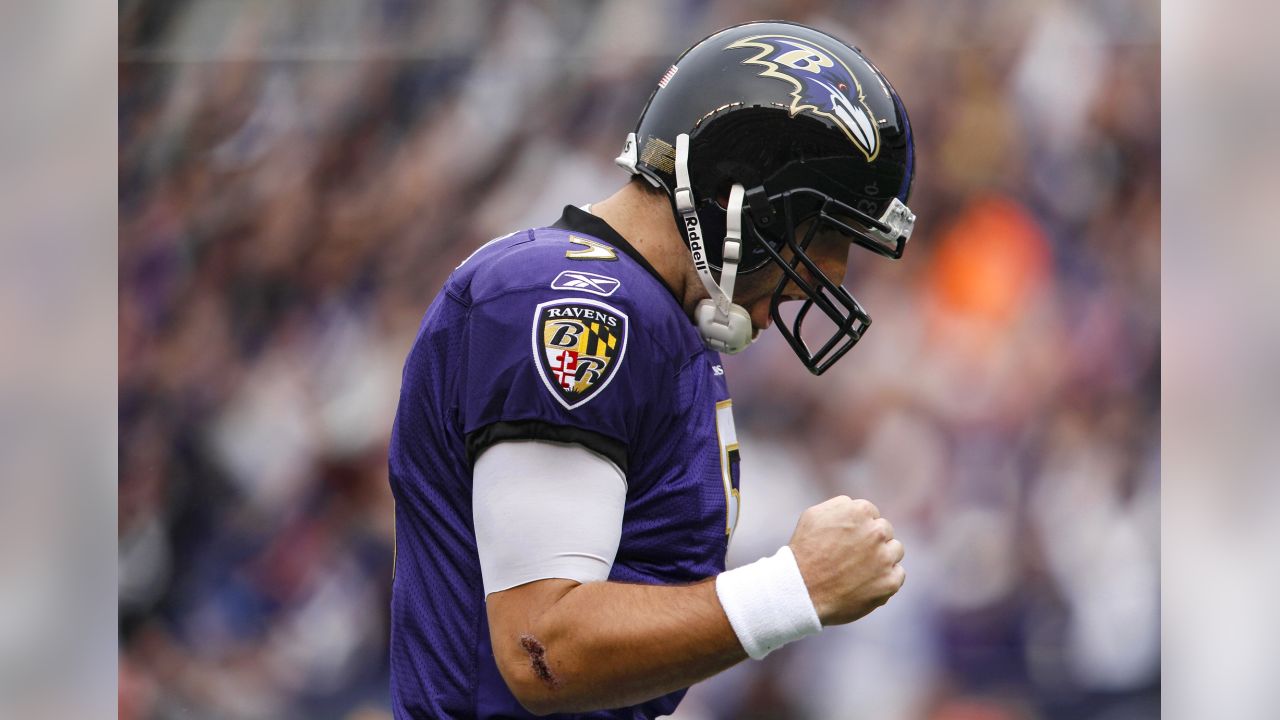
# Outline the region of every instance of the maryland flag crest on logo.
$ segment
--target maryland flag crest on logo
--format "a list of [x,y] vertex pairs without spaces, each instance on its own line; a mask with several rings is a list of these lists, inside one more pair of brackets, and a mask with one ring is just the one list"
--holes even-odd
[[549,391],[566,409],[573,409],[586,403],[607,386],[621,364],[625,354],[629,319],[626,314],[604,303],[582,298],[567,298],[539,304],[535,310],[532,341],[532,351],[543,381]]

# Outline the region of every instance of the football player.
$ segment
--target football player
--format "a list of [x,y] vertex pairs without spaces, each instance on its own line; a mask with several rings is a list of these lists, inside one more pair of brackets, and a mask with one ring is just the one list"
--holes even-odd
[[[802,513],[790,542],[773,555],[726,573],[723,562],[738,510],[738,445],[720,355],[742,351],[763,330],[775,323],[810,372],[821,374],[858,342],[871,320],[842,284],[851,244],[891,258],[901,257],[915,219],[906,206],[913,175],[913,141],[906,111],[891,85],[860,51],[825,33],[794,23],[768,22],[729,27],[689,48],[661,78],[617,161],[632,178],[613,196],[582,208],[570,206],[552,226],[516,232],[483,245],[454,272],[428,310],[406,364],[390,450],[390,478],[396,501],[397,557],[392,604],[391,681],[396,718],[508,718],[557,713],[596,718],[650,718],[671,713],[690,684],[832,625],[853,622],[886,601],[903,584],[903,547],[871,502],[835,497]],[[795,317],[784,323],[778,307],[789,299],[801,303]]]

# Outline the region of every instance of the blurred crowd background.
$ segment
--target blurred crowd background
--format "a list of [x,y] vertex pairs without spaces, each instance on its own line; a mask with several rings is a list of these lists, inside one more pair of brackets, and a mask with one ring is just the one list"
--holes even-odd
[[836,493],[871,498],[894,523],[907,548],[908,583],[895,599],[865,620],[796,644],[695,687],[676,716],[685,720],[752,718],[991,720],[1046,718],[1150,719],[1159,716],[1160,98],[1159,6],[1152,0],[799,1],[413,2],[409,0],[123,0],[119,28],[119,717],[124,718],[387,718],[387,622],[393,527],[384,456],[404,359],[422,314],[450,270],[486,239],[556,220],[563,205],[601,200],[627,179],[611,162],[657,79],[682,49],[724,25],[778,17],[810,23],[859,45],[893,82],[912,116],[920,161],[910,205],[920,219],[906,256],[898,263],[855,250],[847,284],[876,320],[863,342],[823,378],[811,378],[775,333],[725,363],[743,447],[743,505],[729,564],[744,564],[786,542],[799,511]]

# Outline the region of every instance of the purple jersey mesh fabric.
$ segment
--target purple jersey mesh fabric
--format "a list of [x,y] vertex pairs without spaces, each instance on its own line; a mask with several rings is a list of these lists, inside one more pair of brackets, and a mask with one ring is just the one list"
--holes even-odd
[[[729,398],[717,353],[705,350],[691,321],[651,267],[602,220],[571,206],[555,226],[513,234],[484,246],[455,271],[429,308],[404,367],[401,394],[389,451],[390,482],[395,496],[397,557],[392,600],[391,655],[392,704],[396,718],[529,718],[503,682],[493,659],[472,522],[471,469],[474,458],[493,443],[511,439],[540,439],[580,443],[614,460],[626,473],[629,485],[620,544],[610,578],[622,582],[665,584],[694,582],[723,571],[729,507],[723,468],[727,465],[732,487],[737,488],[737,451],[721,453],[716,406]],[[589,718],[652,718],[672,712],[685,692],[679,691],[633,707],[560,717]]]

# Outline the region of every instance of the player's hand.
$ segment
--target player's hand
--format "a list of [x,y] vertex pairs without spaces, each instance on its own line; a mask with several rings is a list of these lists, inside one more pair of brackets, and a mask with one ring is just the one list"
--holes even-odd
[[810,594],[811,599],[823,625],[845,624],[859,619],[885,603],[904,584],[905,572],[899,563],[905,554],[902,543],[895,539],[892,525],[880,516],[878,509],[869,501],[840,496],[807,509],[801,516],[789,544]]

